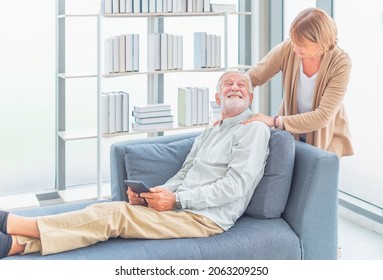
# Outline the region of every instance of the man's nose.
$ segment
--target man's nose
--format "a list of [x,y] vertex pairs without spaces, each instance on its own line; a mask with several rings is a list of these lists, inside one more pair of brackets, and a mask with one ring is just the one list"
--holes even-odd
[[239,88],[238,84],[235,82],[234,82],[231,88],[233,89],[231,90],[238,90]]

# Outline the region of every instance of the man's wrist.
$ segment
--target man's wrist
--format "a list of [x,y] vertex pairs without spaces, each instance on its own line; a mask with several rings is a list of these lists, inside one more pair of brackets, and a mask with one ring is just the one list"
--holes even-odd
[[175,202],[173,208],[173,210],[178,211],[182,210],[182,205],[180,201],[178,193],[175,193]]

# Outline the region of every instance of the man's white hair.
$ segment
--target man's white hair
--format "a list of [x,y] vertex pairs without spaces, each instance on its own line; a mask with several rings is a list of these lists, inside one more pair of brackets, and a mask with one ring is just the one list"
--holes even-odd
[[244,78],[245,78],[248,84],[248,90],[249,94],[252,93],[253,93],[253,89],[252,84],[250,77],[246,72],[243,72],[232,70],[228,71],[226,71],[226,72],[222,74],[217,83],[216,89],[219,94],[221,90],[221,87],[222,81],[225,76],[229,74],[236,73],[234,74],[239,74]]

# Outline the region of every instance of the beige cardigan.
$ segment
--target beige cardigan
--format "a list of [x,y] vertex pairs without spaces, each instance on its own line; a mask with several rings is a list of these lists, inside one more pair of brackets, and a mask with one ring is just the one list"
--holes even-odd
[[264,59],[248,71],[254,87],[262,85],[268,81],[279,72],[282,71],[283,77],[284,96],[279,111],[278,115],[283,116],[283,123],[284,129],[294,134],[295,139],[298,139],[299,134],[306,133],[306,142],[321,149],[333,152],[340,156],[348,156],[353,154],[353,150],[350,139],[347,116],[344,108],[343,101],[350,75],[351,67],[351,59],[344,51],[337,47],[330,51],[325,53],[322,59],[315,86],[313,102],[313,110],[310,112],[298,114],[297,107],[297,94],[296,89],[301,59],[297,57],[293,51],[293,46],[291,40],[287,39],[269,52]]

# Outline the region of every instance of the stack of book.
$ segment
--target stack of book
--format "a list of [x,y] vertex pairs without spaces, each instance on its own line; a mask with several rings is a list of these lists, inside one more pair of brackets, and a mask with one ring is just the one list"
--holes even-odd
[[102,120],[102,133],[105,134],[123,132],[129,132],[129,94],[126,92],[120,91],[117,92],[102,93],[102,114],[101,112]]
[[221,118],[221,109],[220,105],[217,104],[216,101],[210,101],[211,115],[210,113],[211,118],[213,121],[220,120]]
[[183,37],[179,35],[176,35],[164,33],[152,33],[148,35],[148,71],[169,70],[177,70],[183,68]]
[[139,71],[139,34],[125,34],[105,39],[105,73],[117,73]]
[[181,125],[186,126],[201,125],[209,123],[209,89],[205,87],[183,87],[178,89],[178,123]]
[[210,0],[103,0],[103,13],[106,14],[133,13],[170,13],[193,12],[210,12]]
[[221,39],[220,35],[208,34],[205,32],[194,32],[194,66],[196,69],[201,68],[221,68]]
[[171,113],[171,109],[170,105],[162,104],[150,104],[152,105],[140,106],[134,106],[134,109],[131,114],[135,117],[135,121],[132,125],[132,130],[137,131],[148,131],[153,130],[160,131],[166,129],[173,128],[173,116]]

